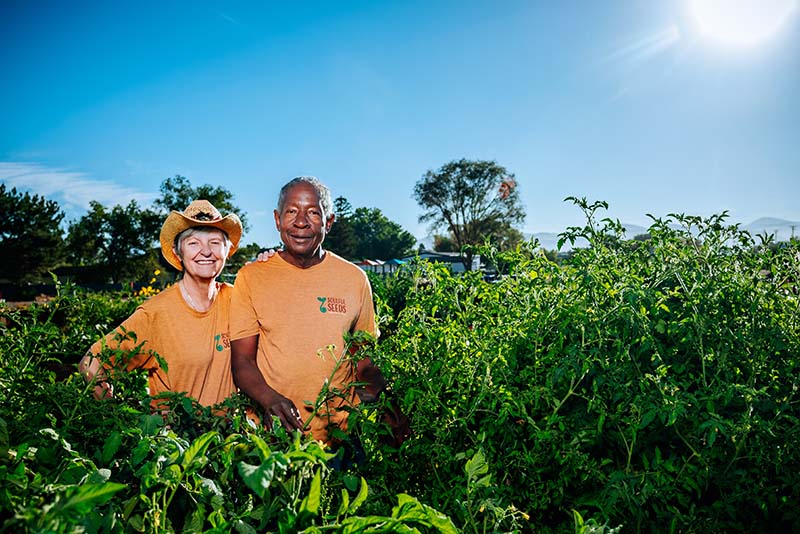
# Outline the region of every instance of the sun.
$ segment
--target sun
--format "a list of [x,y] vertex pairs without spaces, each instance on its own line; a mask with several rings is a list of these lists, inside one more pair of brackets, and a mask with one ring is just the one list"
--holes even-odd
[[774,35],[788,19],[798,11],[800,0],[688,0],[690,13],[700,32],[705,36],[726,45],[744,47],[756,45],[765,41]]

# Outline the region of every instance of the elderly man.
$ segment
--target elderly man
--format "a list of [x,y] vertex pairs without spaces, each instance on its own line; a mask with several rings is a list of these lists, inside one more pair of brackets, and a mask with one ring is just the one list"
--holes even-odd
[[371,288],[365,273],[353,264],[322,248],[322,244],[334,221],[330,191],[314,177],[298,177],[287,183],[281,190],[274,217],[284,248],[269,261],[247,265],[239,271],[234,287],[231,310],[232,366],[235,384],[264,409],[267,425],[275,415],[287,429],[308,429],[316,439],[331,445],[330,427],[346,428],[347,412],[341,408],[356,404],[354,367],[345,354],[345,335],[361,331],[377,336]]

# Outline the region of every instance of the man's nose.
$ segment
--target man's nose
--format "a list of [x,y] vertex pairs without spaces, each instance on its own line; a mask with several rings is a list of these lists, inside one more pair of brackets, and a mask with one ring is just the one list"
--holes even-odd
[[294,220],[294,225],[297,226],[303,227],[308,226],[308,219],[305,213],[301,212],[298,212]]

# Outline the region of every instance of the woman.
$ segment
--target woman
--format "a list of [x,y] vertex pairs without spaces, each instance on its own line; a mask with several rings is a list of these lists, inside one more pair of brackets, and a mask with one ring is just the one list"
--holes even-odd
[[[183,392],[205,406],[211,406],[222,401],[236,391],[231,373],[229,329],[229,313],[232,285],[216,281],[227,260],[236,250],[242,235],[242,225],[235,213],[224,216],[207,200],[194,200],[183,212],[172,211],[163,224],[160,235],[161,250],[166,260],[184,274],[178,282],[145,302],[112,333],[93,345],[81,361],[80,369],[87,381],[96,380],[95,398],[111,396],[111,387],[104,379],[113,364],[102,364],[97,356],[105,346],[129,351],[142,344],[140,350],[123,367],[128,370],[147,369],[149,390],[157,408],[160,394],[167,392]],[[162,368],[153,353],[157,353],[166,363],[167,370]],[[133,340],[126,332],[135,332]]]

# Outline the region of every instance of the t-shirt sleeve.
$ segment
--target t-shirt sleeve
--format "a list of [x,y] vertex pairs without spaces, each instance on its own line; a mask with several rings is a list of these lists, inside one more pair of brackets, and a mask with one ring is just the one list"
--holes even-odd
[[[117,358],[124,355],[130,358],[125,366],[127,370],[140,369],[154,369],[159,367],[157,360],[150,352],[148,340],[150,319],[149,314],[144,308],[140,307],[112,332],[92,345],[90,352],[96,356],[105,348],[121,351],[110,356],[110,363],[114,364]],[[138,353],[131,354],[129,353],[140,346]],[[106,368],[113,366],[105,364]]]
[[372,293],[369,279],[364,275],[361,291],[361,299],[359,313],[352,331],[365,331],[379,338],[379,333],[376,322]]
[[231,298],[230,325],[230,330],[231,340],[237,340],[259,334],[259,325],[252,299],[252,294],[246,269],[241,269],[235,281]]

